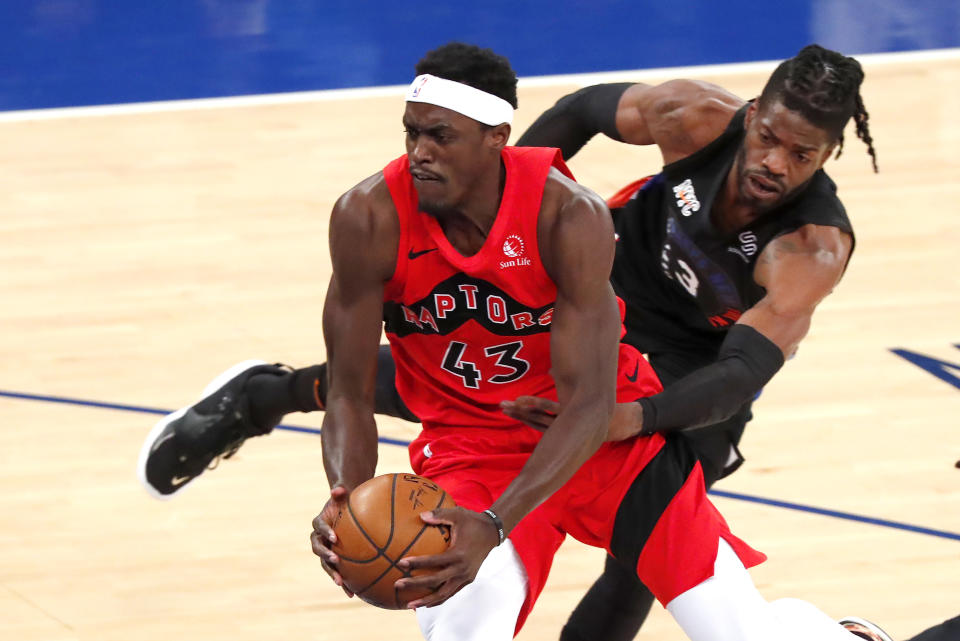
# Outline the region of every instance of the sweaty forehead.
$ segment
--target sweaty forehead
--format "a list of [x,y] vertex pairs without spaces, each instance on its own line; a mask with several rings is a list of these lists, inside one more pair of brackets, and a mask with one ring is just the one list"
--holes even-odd
[[787,108],[780,100],[773,100],[758,109],[754,126],[764,126],[779,138],[792,143],[815,147],[826,146],[833,142],[828,131],[810,122],[801,112]]
[[403,122],[408,125],[413,125],[420,129],[425,129],[441,127],[447,127],[458,130],[464,130],[470,127],[476,127],[481,124],[470,118],[450,109],[426,103],[407,102],[403,116]]

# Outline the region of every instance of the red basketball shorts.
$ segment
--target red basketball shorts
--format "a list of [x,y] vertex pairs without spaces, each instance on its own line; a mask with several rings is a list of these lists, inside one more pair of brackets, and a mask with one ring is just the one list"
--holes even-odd
[[[604,444],[560,490],[526,516],[509,535],[528,575],[528,594],[517,624],[518,631],[544,586],[556,551],[567,534],[588,545],[604,548],[618,560],[635,568],[640,578],[664,606],[675,597],[712,576],[719,538],[726,539],[747,568],[762,562],[766,558],[732,535],[722,516],[708,500],[699,463],[682,438],[668,438],[658,435]],[[413,471],[437,482],[464,508],[481,511],[489,507],[520,471],[542,434],[524,425],[505,428],[426,426],[409,448]],[[621,343],[617,402],[628,402],[663,389],[651,367],[636,349]]]

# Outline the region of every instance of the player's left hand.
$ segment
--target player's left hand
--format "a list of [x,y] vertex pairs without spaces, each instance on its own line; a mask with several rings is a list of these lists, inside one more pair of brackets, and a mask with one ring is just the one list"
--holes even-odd
[[426,569],[433,570],[430,574],[414,577],[405,577],[394,582],[396,590],[409,587],[431,590],[430,594],[407,604],[407,608],[430,607],[441,604],[465,586],[474,580],[483,561],[499,540],[497,530],[491,519],[486,515],[459,507],[437,509],[420,515],[424,522],[435,525],[448,525],[451,529],[451,543],[446,552],[436,555],[402,558],[397,565],[403,571]]
[[312,523],[313,529],[310,536],[313,552],[320,557],[323,568],[335,583],[342,588],[348,597],[354,597],[353,592],[348,588],[339,572],[339,557],[333,552],[332,547],[337,541],[337,536],[333,528],[339,513],[343,511],[349,492],[344,486],[337,486],[331,489],[331,496],[325,505],[320,514],[315,517]]

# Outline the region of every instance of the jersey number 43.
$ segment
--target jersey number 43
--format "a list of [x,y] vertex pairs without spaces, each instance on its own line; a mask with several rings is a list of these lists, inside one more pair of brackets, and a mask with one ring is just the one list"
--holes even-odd
[[523,341],[518,341],[487,347],[483,351],[489,362],[481,364],[484,370],[493,370],[493,374],[485,378],[480,366],[475,362],[463,360],[467,344],[453,340],[448,346],[441,364],[442,369],[460,378],[465,388],[479,389],[479,383],[486,379],[489,383],[504,384],[518,380],[529,371],[530,363],[518,356],[523,346]]

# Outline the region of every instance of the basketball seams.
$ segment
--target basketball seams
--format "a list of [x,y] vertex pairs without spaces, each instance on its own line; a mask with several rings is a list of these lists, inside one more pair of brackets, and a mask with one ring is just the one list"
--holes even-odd
[[[409,550],[413,548],[426,531],[431,527],[438,527],[425,522],[416,535],[412,538],[410,542],[398,555],[397,561],[392,560],[385,552],[382,556],[390,562],[391,566],[373,582],[368,588],[373,586],[387,574],[392,569],[396,568],[404,578],[408,578],[412,576],[409,570],[402,570],[396,566],[397,562],[404,557]],[[432,510],[442,507],[447,495],[443,490],[439,500]],[[398,608],[400,607],[399,591],[394,587],[394,594],[395,602]]]
[[[414,502],[409,508],[397,495],[397,491],[408,489],[406,481],[401,487],[400,480],[415,482],[410,492],[416,492],[419,497],[425,489],[434,494],[436,504],[428,510],[443,508],[452,502],[446,492],[428,479],[419,478],[415,475],[390,474],[390,479],[380,485],[384,489],[378,491],[383,501],[380,505],[384,507],[387,497],[382,495],[382,491],[389,491],[389,517],[389,527],[386,542],[381,546],[361,523],[361,515],[366,521],[371,515],[365,506],[372,496],[368,491],[362,499],[352,495],[347,498],[347,512],[351,519],[343,522],[346,527],[351,525],[362,535],[363,539],[355,538],[354,548],[363,540],[377,552],[370,558],[354,558],[340,554],[344,571],[354,568],[362,574],[354,579],[366,579],[366,584],[355,589],[348,585],[353,592],[364,600],[381,607],[398,609],[403,607],[403,596],[408,601],[420,595],[421,591],[398,590],[392,585],[398,578],[414,576],[408,571],[403,571],[396,564],[420,543],[426,546],[425,550],[438,550],[438,544],[449,543],[448,531],[437,532],[442,540],[427,542],[427,528],[434,527],[444,531],[444,526],[437,526],[419,521]],[[395,552],[390,549],[394,539],[404,548]],[[377,573],[375,565],[381,558],[384,564]],[[397,522],[399,512],[403,512],[402,523]],[[354,510],[354,497],[358,500],[357,506],[358,512]],[[376,577],[371,579],[368,575],[376,572]],[[384,527],[376,532],[382,535]],[[438,555],[445,547],[433,553]],[[410,521],[412,515],[416,520]],[[357,537],[355,532],[350,536]]]
[[395,509],[397,485],[397,479],[400,474],[393,474],[391,479],[392,487],[390,495],[390,530],[386,541],[383,547],[384,552],[389,547],[394,535],[396,514],[395,513]]
[[392,474],[390,529],[386,542],[381,548],[366,531],[353,512],[350,495],[347,498],[347,509],[353,523],[364,537],[371,545],[376,550],[377,554],[371,558],[366,560],[356,559],[340,554],[341,558],[357,564],[361,564],[372,563],[382,556],[386,559],[385,551],[389,546],[393,538],[395,525],[395,505],[396,481],[398,474]]
[[[371,582],[360,590],[355,593],[362,597],[362,593],[370,589],[387,576],[391,571],[395,569],[400,572],[403,577],[411,577],[409,571],[404,571],[397,567],[397,563],[404,557],[405,553],[413,547],[423,534],[432,525],[424,523],[422,527],[406,547],[397,556],[396,560],[390,557],[386,552],[387,546],[381,551],[376,558],[382,558],[388,562],[388,567]],[[395,587],[394,592],[395,603],[398,608],[400,607],[400,601]],[[391,537],[392,539],[393,520],[393,503],[391,506]],[[394,491],[391,496],[392,503],[395,495],[395,482],[394,484]],[[437,508],[442,502],[442,496],[441,501]]]
[[376,555],[370,559],[364,560],[351,558],[339,553],[338,554],[342,559],[361,564],[370,563],[376,560],[382,556],[385,549],[378,546],[371,536],[368,534],[354,514],[350,501],[350,497],[348,495],[347,504],[347,511],[357,529],[376,551]]

